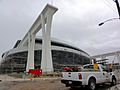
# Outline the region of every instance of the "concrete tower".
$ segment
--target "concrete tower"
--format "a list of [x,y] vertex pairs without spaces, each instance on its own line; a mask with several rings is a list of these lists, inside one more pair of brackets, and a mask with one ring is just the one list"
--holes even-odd
[[52,19],[54,14],[58,9],[55,7],[51,5],[47,4],[43,10],[34,23],[30,29],[21,42],[20,41],[19,48],[22,44],[22,46],[26,46],[28,47],[28,51],[27,64],[26,69],[27,73],[30,69],[34,69],[34,54],[35,38],[38,31],[42,30],[42,53],[41,68],[43,72],[44,73],[49,72],[53,72],[53,64],[51,52],[51,31]]

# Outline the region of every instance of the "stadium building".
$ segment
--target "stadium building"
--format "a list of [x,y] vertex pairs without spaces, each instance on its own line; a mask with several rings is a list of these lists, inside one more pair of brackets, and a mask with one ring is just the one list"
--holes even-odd
[[[67,43],[56,39],[52,39],[51,42],[51,46],[52,56],[54,71],[62,71],[63,69],[63,67],[67,66],[82,65],[87,64],[91,62],[90,57],[87,53],[80,49]],[[13,49],[10,50],[2,54],[2,59],[0,68],[1,73],[6,73],[17,72],[21,72],[25,71],[27,62],[28,47],[25,46],[19,47],[18,46],[21,40],[18,40],[14,46]],[[41,67],[42,47],[42,39],[37,37],[35,40],[34,60],[35,64],[35,69],[37,69]]]
[[[58,9],[58,8],[55,7],[51,5],[47,4],[38,17],[31,27],[22,40],[18,40],[15,45],[14,48],[4,53],[3,52],[0,68],[1,73],[21,72],[25,71],[27,72],[32,69],[37,69],[41,68],[43,73],[47,73],[55,71],[62,71],[63,69],[63,67],[74,65],[81,65],[90,63],[90,57],[87,53],[76,47],[72,46],[72,45],[65,42],[54,39],[51,39],[51,30],[52,20],[53,16]],[[42,31],[42,38],[36,38],[36,36],[39,31]]]

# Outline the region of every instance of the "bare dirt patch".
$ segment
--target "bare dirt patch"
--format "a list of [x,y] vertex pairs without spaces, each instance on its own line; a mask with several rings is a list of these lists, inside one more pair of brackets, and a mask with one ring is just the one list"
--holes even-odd
[[20,83],[17,84],[10,88],[8,89],[11,90],[68,90],[68,88],[66,88],[62,83],[61,85],[60,80],[56,79],[58,80],[39,80],[27,81]]

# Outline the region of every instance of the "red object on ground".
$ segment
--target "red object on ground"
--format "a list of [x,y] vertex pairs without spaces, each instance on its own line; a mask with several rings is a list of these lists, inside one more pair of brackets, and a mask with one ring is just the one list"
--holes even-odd
[[66,71],[72,71],[72,68],[67,67],[63,69]]
[[30,69],[28,73],[31,74],[38,75],[42,74],[42,70],[40,69],[31,69],[31,71]]

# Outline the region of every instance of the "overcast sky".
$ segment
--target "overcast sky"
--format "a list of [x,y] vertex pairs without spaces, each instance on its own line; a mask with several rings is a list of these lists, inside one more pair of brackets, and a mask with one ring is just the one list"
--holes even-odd
[[113,0],[0,0],[0,55],[4,52],[11,49],[14,45],[18,39],[22,39],[31,26],[34,22],[46,4],[47,3],[51,3],[59,9],[55,14],[53,19],[52,30],[52,37],[71,43],[77,47],[87,52],[91,55],[93,55],[110,52],[120,50],[120,20],[116,20],[107,22],[102,26],[98,26],[99,23],[108,19],[114,18],[118,17],[118,15],[115,3]]

